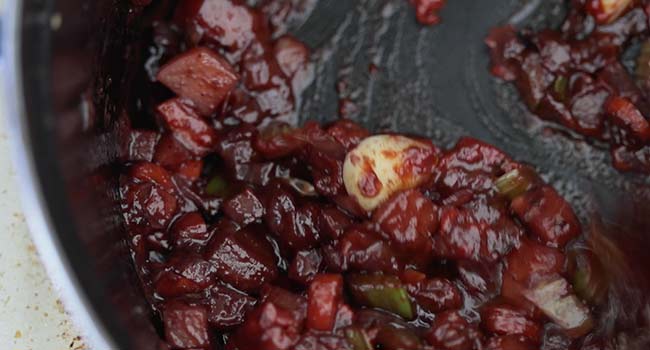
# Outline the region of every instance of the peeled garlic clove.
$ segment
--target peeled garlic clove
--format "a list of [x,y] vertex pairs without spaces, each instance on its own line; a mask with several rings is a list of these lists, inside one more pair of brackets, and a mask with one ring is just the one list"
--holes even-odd
[[363,209],[370,212],[396,192],[416,187],[429,179],[439,160],[439,153],[436,147],[429,142],[414,139],[398,135],[377,135],[365,139],[355,148],[346,155],[343,171],[344,184],[349,195],[355,198]]

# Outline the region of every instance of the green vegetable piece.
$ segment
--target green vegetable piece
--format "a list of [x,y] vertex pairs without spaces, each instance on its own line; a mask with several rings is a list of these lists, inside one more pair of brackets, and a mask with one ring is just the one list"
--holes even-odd
[[209,181],[205,189],[207,194],[213,196],[226,197],[228,193],[228,185],[225,179],[219,175],[216,175]]
[[561,102],[565,100],[567,96],[568,84],[568,79],[564,76],[558,76],[555,81],[553,86],[553,90]]
[[569,265],[568,270],[573,278],[572,279],[573,289],[579,297],[594,305],[602,304],[606,300],[610,282],[601,262],[591,251],[584,249],[576,249],[569,252]]
[[527,167],[523,167],[511,171],[502,176],[495,181],[495,185],[499,193],[507,197],[511,200],[523,194],[540,182],[540,180],[533,170]]
[[378,275],[350,274],[347,279],[351,292],[356,301],[363,305],[377,308],[392,312],[408,320],[414,319],[414,310],[407,292],[397,277],[389,275]]
[[346,337],[348,341],[352,346],[354,350],[372,350],[373,348],[368,338],[363,330],[351,327],[353,328],[348,328],[345,332]]

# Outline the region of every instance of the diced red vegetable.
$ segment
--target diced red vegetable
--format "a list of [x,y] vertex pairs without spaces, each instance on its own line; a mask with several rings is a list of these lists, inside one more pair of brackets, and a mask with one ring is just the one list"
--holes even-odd
[[212,232],[208,230],[206,223],[201,214],[197,212],[194,212],[185,214],[176,220],[170,230],[170,240],[173,246],[179,248],[202,247],[207,243],[212,234]]
[[221,330],[228,329],[243,323],[246,315],[256,304],[256,299],[226,286],[220,285],[216,285],[210,289],[210,301],[208,305],[208,320],[211,326]]
[[319,250],[310,250],[306,251],[301,251],[297,253],[293,259],[288,272],[288,277],[294,281],[298,282],[304,285],[308,285],[320,271],[323,262],[323,258]]
[[559,274],[563,271],[565,263],[565,256],[559,250],[530,241],[524,241],[519,248],[510,253],[507,258],[507,266],[506,273],[512,276],[514,280],[528,286],[532,285],[553,275]]
[[456,311],[449,311],[437,315],[426,336],[427,341],[437,349],[446,350],[473,350],[475,342],[480,342],[480,334],[474,325],[472,325],[468,322]]
[[292,312],[278,306],[271,302],[265,302],[248,314],[243,325],[237,329],[232,338],[234,344],[241,349],[278,350],[290,350],[299,340],[302,327],[294,318]]
[[334,327],[336,319],[337,311],[338,306],[342,299],[343,287],[343,279],[341,275],[335,274],[320,274],[313,279],[309,286],[308,293],[307,326],[308,328],[321,331],[331,331]]
[[224,202],[223,210],[226,215],[234,221],[244,226],[263,217],[265,209],[259,198],[251,189],[247,188],[238,194]]
[[457,309],[462,306],[462,297],[459,289],[449,280],[442,278],[434,278],[414,283],[407,284],[407,289],[409,293],[417,302],[423,308],[430,312],[436,313],[444,311]]
[[151,162],[153,159],[156,145],[161,135],[154,131],[144,130],[130,130],[128,135],[123,140],[121,154],[125,161],[140,161]]
[[171,347],[177,349],[206,348],[211,346],[208,327],[208,321],[207,312],[203,306],[191,306],[178,301],[165,302],[162,310],[165,334],[165,338]]
[[569,241],[581,234],[581,228],[580,223],[570,205],[550,186],[544,186],[528,192],[521,196],[513,200],[511,205],[512,209],[530,230],[543,242],[551,246],[558,247],[564,247]]
[[425,248],[430,245],[431,236],[436,231],[438,224],[438,212],[436,206],[418,190],[411,190],[398,193],[382,204],[374,211],[372,219],[381,229],[398,249],[403,252],[413,254],[425,254]]
[[538,346],[534,344],[524,337],[523,336],[509,335],[507,336],[501,336],[490,338],[486,346],[486,350],[533,350],[538,349]]
[[157,110],[176,139],[192,154],[198,156],[204,156],[211,151],[213,151],[217,141],[217,135],[215,130],[204,120],[199,116],[188,106],[184,104],[182,100],[175,98],[167,101],[158,106]]
[[240,231],[220,232],[210,241],[204,253],[205,257],[215,265],[219,278],[225,282],[229,283],[239,289],[246,291],[254,291],[262,285],[275,279],[278,273],[275,256],[269,242],[245,229]]
[[482,307],[481,312],[482,323],[486,330],[498,335],[522,335],[534,342],[540,342],[542,327],[533,321],[527,318],[525,314],[516,308],[506,304],[491,304]]
[[195,109],[203,116],[209,116],[214,112],[227,95],[234,87],[239,78],[230,64],[216,53],[206,48],[198,47],[187,51],[176,57],[161,68],[157,75],[159,81],[181,97],[190,101]]

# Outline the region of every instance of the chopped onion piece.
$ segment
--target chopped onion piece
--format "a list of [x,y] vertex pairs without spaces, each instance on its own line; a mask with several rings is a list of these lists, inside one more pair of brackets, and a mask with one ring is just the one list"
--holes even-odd
[[347,281],[353,296],[358,303],[392,312],[408,320],[413,319],[415,315],[414,310],[406,290],[397,277],[389,275],[374,275],[352,274],[348,276]]
[[571,337],[578,338],[588,333],[593,327],[593,321],[588,308],[579,300],[575,294],[570,294],[569,290],[570,286],[564,278],[558,278],[549,282],[542,283],[533,289],[524,292],[525,297],[539,308],[548,317],[565,331]]

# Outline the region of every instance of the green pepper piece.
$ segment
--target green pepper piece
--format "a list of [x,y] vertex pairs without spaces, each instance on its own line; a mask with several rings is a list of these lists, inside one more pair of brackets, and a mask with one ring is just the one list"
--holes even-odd
[[414,310],[407,292],[399,280],[396,276],[376,274],[377,275],[352,274],[347,277],[347,281],[353,296],[357,302],[363,305],[377,308],[392,312],[408,320],[414,319]]

